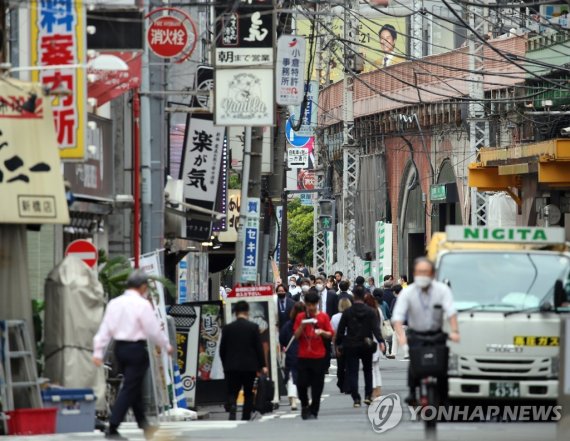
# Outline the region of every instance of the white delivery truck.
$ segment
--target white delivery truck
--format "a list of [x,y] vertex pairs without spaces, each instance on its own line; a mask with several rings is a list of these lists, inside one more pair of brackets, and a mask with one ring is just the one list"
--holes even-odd
[[556,400],[558,393],[560,330],[560,313],[569,312],[570,272],[570,258],[563,228],[504,227],[500,228],[460,226],[448,226],[445,233],[435,233],[428,249],[428,255],[436,264],[437,279],[450,285],[458,313],[461,343],[450,343],[449,376],[449,397],[453,400],[493,400],[498,399],[525,400]]

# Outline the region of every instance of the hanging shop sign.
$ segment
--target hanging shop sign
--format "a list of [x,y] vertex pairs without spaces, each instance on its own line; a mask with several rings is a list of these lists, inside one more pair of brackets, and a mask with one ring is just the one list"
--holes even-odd
[[215,125],[230,126],[272,126],[274,122],[274,104],[273,69],[219,69],[215,71]]
[[273,2],[265,0],[250,0],[239,2],[238,6],[228,1],[225,6],[216,8],[216,26],[215,30],[216,40],[214,63],[216,67],[224,66],[228,67],[249,66],[272,66],[274,59],[274,39],[275,29],[273,13]]
[[159,8],[152,11],[145,17],[148,21],[147,32],[147,43],[152,52],[159,57],[171,59],[174,63],[180,63],[188,59],[192,54],[196,46],[197,40],[197,32],[195,24],[191,17],[185,11],[175,8]]
[[286,131],[287,138],[290,144],[294,146],[300,146],[304,139],[310,138],[315,136],[315,130],[317,126],[317,113],[319,86],[318,81],[310,81],[304,85],[304,89],[307,96],[307,101],[301,124],[297,131],[293,131],[293,127],[297,127],[299,116],[301,113],[301,105],[289,107],[291,116],[287,122],[289,127]]
[[276,73],[276,103],[282,105],[300,105],[303,99],[305,72],[305,60],[306,42],[304,37],[289,35],[283,35],[278,39],[277,48]]
[[257,279],[258,257],[259,235],[260,205],[260,198],[248,198],[247,203],[247,217],[244,226],[243,257],[242,280],[239,282],[255,282]]
[[[225,127],[215,126],[210,116],[194,116],[188,118],[180,178],[184,181],[183,194],[186,203],[200,206],[213,211],[216,203],[223,151]],[[189,219],[187,223],[187,239],[203,241],[210,239],[212,221],[207,221],[195,219]]]
[[227,230],[220,232],[218,239],[222,242],[236,242],[238,237],[238,231],[240,212],[241,190],[233,189],[228,191],[227,218],[226,216],[227,224]]
[[39,82],[50,90],[62,87],[73,92],[66,97],[55,97],[52,103],[57,135],[57,141],[62,159],[83,160],[85,153],[85,129],[87,121],[87,107],[85,103],[87,93],[86,70],[77,65],[86,65],[85,7],[82,2],[70,0],[61,0],[57,2],[39,1],[33,2],[29,5],[30,15],[30,23],[31,65],[36,66],[53,66],[70,65],[69,68],[42,69],[41,71],[32,71],[32,81]]
[[[57,145],[51,105],[48,98],[44,98],[39,86],[12,79],[8,82],[0,82],[0,208],[0,223],[37,224],[69,224],[69,214]],[[35,102],[35,108],[26,110],[26,103]]]

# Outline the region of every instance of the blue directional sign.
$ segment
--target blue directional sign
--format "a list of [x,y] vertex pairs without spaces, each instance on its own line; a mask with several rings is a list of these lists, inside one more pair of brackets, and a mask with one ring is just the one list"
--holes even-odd
[[306,136],[302,136],[293,130],[292,122],[290,121],[294,120],[294,115],[287,119],[286,124],[286,136],[288,143],[294,147],[303,147],[308,144],[312,137]]

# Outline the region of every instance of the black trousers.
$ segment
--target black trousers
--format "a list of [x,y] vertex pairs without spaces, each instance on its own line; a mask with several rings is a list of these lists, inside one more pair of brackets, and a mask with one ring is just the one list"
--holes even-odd
[[298,368],[297,389],[299,398],[303,408],[309,407],[308,389],[311,388],[311,399],[310,412],[317,417],[320,407],[320,401],[324,386],[324,382],[326,367],[326,357],[317,359],[299,358],[298,363]]
[[343,352],[340,356],[337,356],[337,386],[341,393],[347,392],[348,388],[346,382],[346,358]]
[[358,380],[359,362],[362,361],[365,384],[365,397],[370,397],[372,393],[372,354],[368,349],[346,348],[346,372],[349,391],[351,392],[353,400],[358,401],[362,398],[359,393]]
[[225,375],[227,387],[227,408],[230,413],[235,413],[237,408],[236,402],[240,390],[243,388],[244,394],[244,402],[242,414],[242,420],[250,420],[253,407],[253,388],[256,375],[256,371],[226,371]]
[[111,414],[109,421],[111,430],[116,430],[123,420],[129,408],[132,409],[139,428],[144,428],[147,424],[144,412],[144,406],[142,398],[142,390],[144,377],[149,366],[149,357],[145,341],[132,342],[122,341],[116,341],[114,352],[123,374],[123,382]]

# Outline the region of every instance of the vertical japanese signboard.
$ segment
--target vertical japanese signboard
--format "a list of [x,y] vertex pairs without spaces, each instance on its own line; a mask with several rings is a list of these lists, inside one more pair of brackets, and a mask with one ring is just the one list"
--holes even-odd
[[277,48],[276,73],[276,103],[282,105],[300,105],[303,100],[305,69],[305,55],[306,45],[305,38],[291,35],[283,35],[278,39]]
[[248,198],[247,203],[247,218],[244,225],[243,258],[242,282],[255,282],[257,279],[258,253],[259,233],[260,205],[260,198]]
[[[222,157],[225,128],[214,126],[212,119],[204,116],[194,116],[188,119],[185,140],[180,179],[184,181],[183,194],[186,203],[200,206],[213,211],[216,202]],[[200,241],[209,240],[213,222],[194,219],[190,219],[187,223],[187,238]]]
[[70,95],[55,98],[52,103],[57,134],[57,139],[61,159],[83,160],[85,152],[85,129],[87,117],[87,108],[85,104],[87,96],[86,69],[75,65],[86,65],[85,8],[83,3],[73,0],[59,0],[57,1],[36,1],[30,3],[31,55],[31,64],[35,66],[49,66],[74,65],[76,67],[47,69],[32,72],[32,80],[52,89],[62,86],[71,91]]
[[238,231],[240,211],[241,190],[232,189],[228,191],[227,219],[227,230],[220,232],[218,237],[221,242],[236,242],[238,235]]

